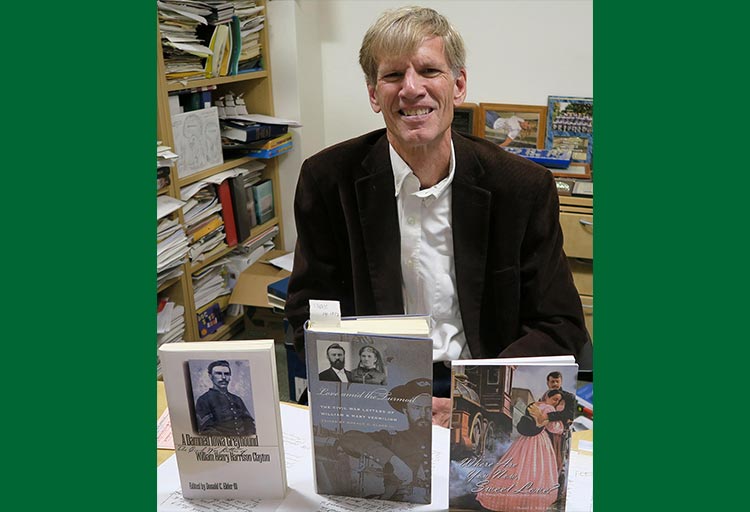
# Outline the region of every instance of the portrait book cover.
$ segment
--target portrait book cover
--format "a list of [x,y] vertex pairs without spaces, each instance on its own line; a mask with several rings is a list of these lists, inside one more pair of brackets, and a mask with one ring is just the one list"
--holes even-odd
[[309,322],[305,325],[305,348],[307,363],[308,389],[313,445],[313,456],[316,491],[321,494],[349,496],[426,504],[431,502],[432,418],[431,405],[432,383],[432,345],[427,317],[403,316],[342,318],[339,328],[317,327]]
[[572,356],[463,360],[452,362],[452,411],[450,437],[449,501],[450,510],[483,510],[510,512],[564,512],[569,463],[571,426],[576,409],[577,364]]
[[287,488],[274,348],[273,340],[170,343],[160,347],[159,351],[182,493],[185,498],[284,498]]

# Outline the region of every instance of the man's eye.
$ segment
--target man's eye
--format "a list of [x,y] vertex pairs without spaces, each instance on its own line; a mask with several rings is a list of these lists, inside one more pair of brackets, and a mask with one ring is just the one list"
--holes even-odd
[[383,80],[388,81],[394,81],[400,79],[401,75],[403,74],[397,72],[394,72],[386,74],[382,77]]
[[434,68],[429,68],[425,70],[423,72],[424,76],[433,77],[438,75],[442,72],[438,69]]

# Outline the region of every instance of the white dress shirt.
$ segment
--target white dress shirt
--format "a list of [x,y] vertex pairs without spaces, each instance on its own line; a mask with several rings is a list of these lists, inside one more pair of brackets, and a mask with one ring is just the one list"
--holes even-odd
[[348,382],[348,379],[346,374],[345,369],[337,370],[339,369],[333,368],[331,365],[331,368],[334,372],[339,378],[341,382]]
[[466,342],[458,301],[454,262],[453,240],[451,223],[452,195],[451,185],[455,172],[455,156],[451,142],[451,157],[448,177],[428,189],[420,190],[420,182],[406,163],[390,145],[390,155],[393,169],[400,230],[402,289],[406,314],[430,315],[431,335],[433,342],[433,361],[446,361],[471,357]]

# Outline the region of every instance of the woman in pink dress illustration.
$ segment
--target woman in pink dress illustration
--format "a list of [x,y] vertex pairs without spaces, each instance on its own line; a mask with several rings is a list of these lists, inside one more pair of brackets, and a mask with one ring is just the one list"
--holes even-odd
[[485,509],[497,512],[544,512],[556,501],[558,494],[558,465],[554,449],[545,429],[551,422],[542,418],[543,413],[552,412],[563,397],[559,390],[551,390],[539,400],[530,404],[516,427],[520,435],[494,466],[485,479],[476,486],[476,499]]

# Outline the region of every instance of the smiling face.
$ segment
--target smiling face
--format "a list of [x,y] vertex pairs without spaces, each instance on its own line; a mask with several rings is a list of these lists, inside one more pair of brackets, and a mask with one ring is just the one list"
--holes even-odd
[[466,72],[463,67],[455,78],[446,60],[441,37],[432,37],[425,40],[412,55],[382,57],[379,61],[375,86],[368,85],[369,99],[374,112],[383,114],[389,141],[401,156],[416,148],[433,149],[450,142],[450,129],[454,107],[462,103],[466,95]]

